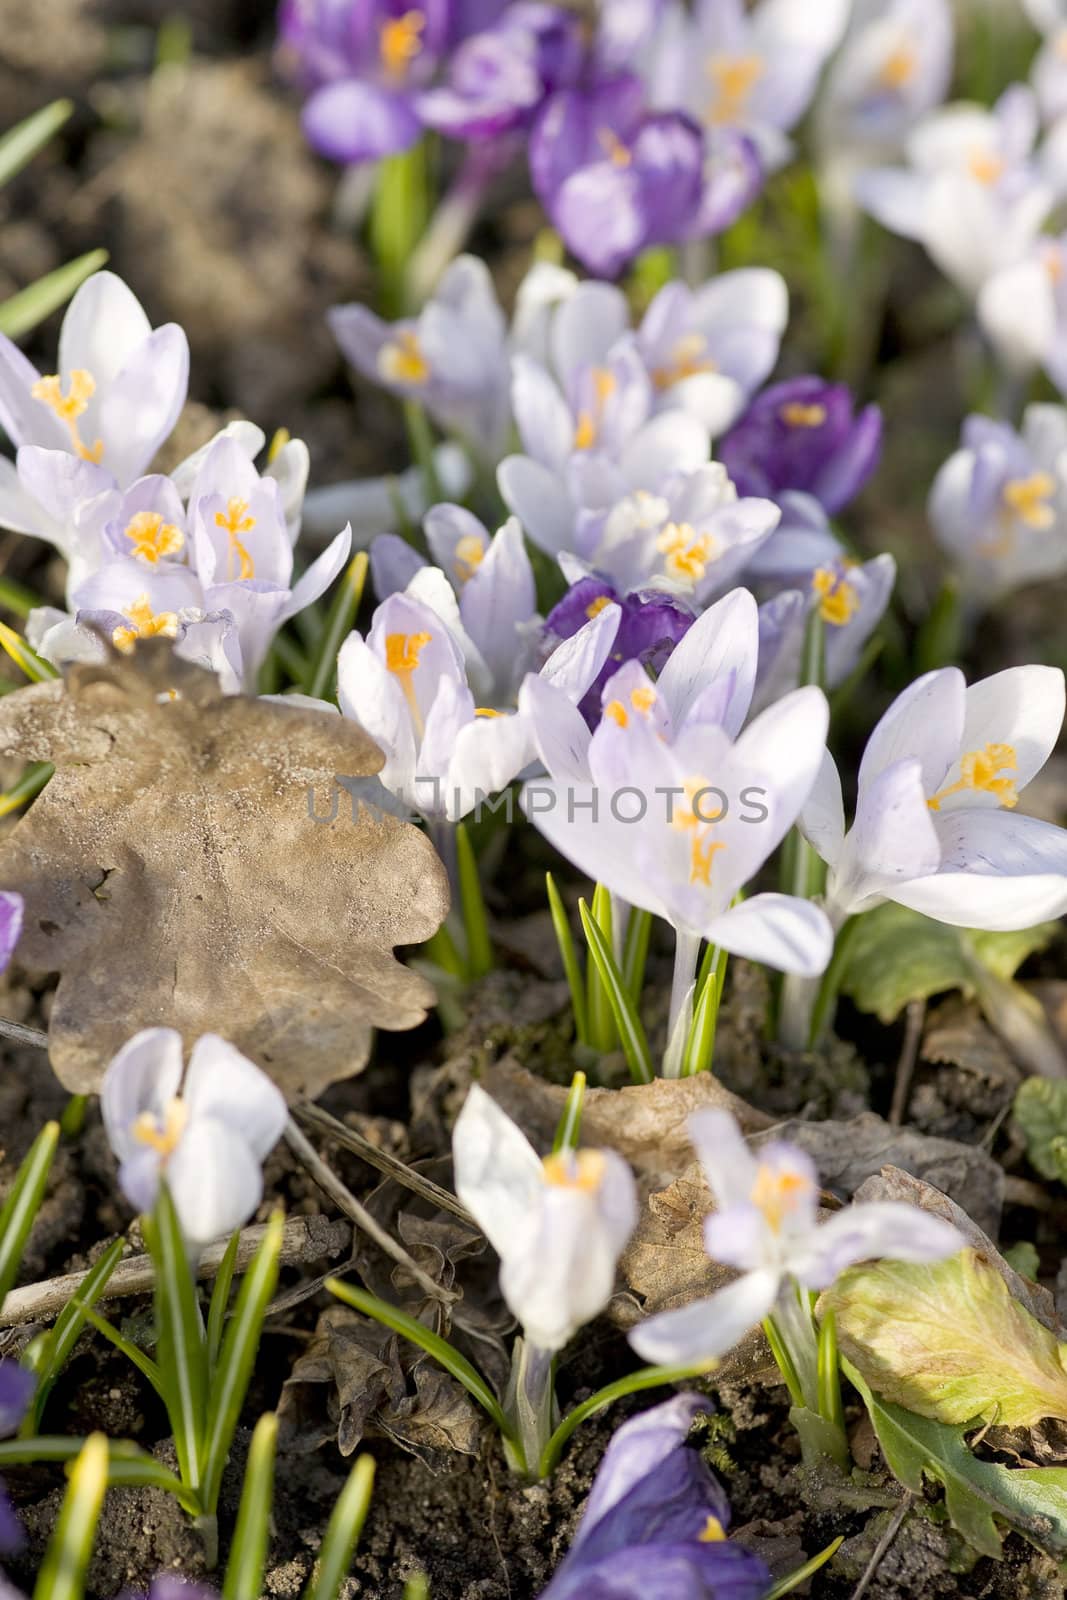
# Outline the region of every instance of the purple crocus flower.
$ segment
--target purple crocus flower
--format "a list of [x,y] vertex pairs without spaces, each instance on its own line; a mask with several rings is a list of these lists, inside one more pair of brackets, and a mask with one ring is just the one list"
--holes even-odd
[[740,495],[775,498],[786,490],[801,490],[815,497],[829,514],[836,514],[858,493],[877,466],[881,450],[882,416],[877,405],[869,405],[856,416],[852,394],[846,385],[829,383],[815,376],[801,376],[769,387],[755,399],[741,419],[720,441],[718,453]]
[[153,1580],[148,1590],[125,1590],[118,1600],[218,1600],[217,1591],[206,1585],[189,1581],[179,1575],[173,1574],[161,1574]]
[[545,637],[551,646],[572,637],[609,603],[617,602],[621,610],[621,619],[610,656],[580,703],[580,708],[592,728],[599,720],[603,687],[622,662],[638,661],[658,675],[675,647],[685,635],[695,620],[693,612],[671,595],[658,591],[638,591],[622,597],[607,580],[591,574],[575,582],[549,614],[545,624]]
[[709,147],[698,124],[684,114],[649,112],[643,83],[635,76],[619,75],[585,89],[565,89],[551,96],[538,115],[530,140],[530,168],[534,188],[568,246],[590,271],[603,277],[615,277],[637,253],[655,244],[674,244],[716,233],[732,223],[758,191],[762,174],[753,145],[744,137],[724,129]]
[[279,55],[290,76],[309,92],[302,119],[306,136],[315,149],[332,160],[346,163],[377,159],[412,147],[424,127],[416,105],[419,93],[426,88],[448,43],[453,20],[451,0],[359,0],[285,0],[280,14]]
[[529,125],[549,92],[576,83],[586,54],[580,21],[576,14],[540,0],[519,0],[505,11],[496,25],[468,39],[452,56],[446,84],[430,89],[419,98],[418,109],[425,123],[457,139],[484,140]]
[[[22,930],[24,904],[22,896],[12,891],[0,891],[0,971],[4,970],[9,963]],[[0,1398],[0,1437],[3,1433],[2,1396]]]
[[771,1574],[758,1556],[726,1538],[731,1509],[721,1485],[687,1439],[694,1419],[712,1408],[703,1396],[682,1394],[630,1420],[614,1434],[602,1461],[573,1544],[541,1600],[666,1600],[759,1600],[770,1588]]
[[[9,1437],[16,1432],[29,1405],[36,1382],[35,1375],[12,1359],[0,1360],[0,1438]],[[0,1553],[7,1554],[15,1551],[22,1545],[24,1538],[23,1530],[2,1486],[0,1484]]]

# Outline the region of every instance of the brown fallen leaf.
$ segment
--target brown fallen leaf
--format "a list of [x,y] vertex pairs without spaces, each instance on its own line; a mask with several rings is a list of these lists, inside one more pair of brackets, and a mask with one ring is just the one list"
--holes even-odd
[[381,753],[360,729],[337,715],[250,697],[222,695],[214,675],[176,658],[162,640],[143,643],[131,657],[71,668],[66,679],[27,687],[0,700],[0,753],[56,764],[56,775],[0,848],[0,883],[26,897],[26,916],[18,957],[28,967],[62,974],[50,1020],[49,1049],[58,1078],[73,1092],[93,1092],[111,1056],[138,1028],[172,1025],[190,1045],[202,1032],[219,1032],[263,1066],[291,1099],[317,1093],[366,1064],[372,1028],[403,1029],[419,1023],[434,1000],[432,986],[393,959],[392,946],[423,942],[437,930],[448,908],[447,876],[428,839],[415,827],[361,807],[357,819],[344,794],[331,823],[316,822],[309,813],[309,789],[317,790],[320,813],[335,777],[371,775],[383,765]]

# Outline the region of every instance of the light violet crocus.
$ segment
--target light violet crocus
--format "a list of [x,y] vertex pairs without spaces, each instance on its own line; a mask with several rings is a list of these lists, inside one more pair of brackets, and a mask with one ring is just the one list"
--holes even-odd
[[1026,928],[1067,911],[1067,831],[1018,812],[1021,791],[1043,767],[1058,739],[1064,715],[1064,674],[1058,669],[1035,665],[1008,669],[967,688],[962,672],[952,666],[923,675],[897,698],[874,729],[861,760],[854,823],[846,832],[840,777],[829,754],[801,814],[800,827],[828,867],[826,908],[835,925],[888,899],[940,921],[959,926],[1004,931]]
[[453,1129],[453,1151],[456,1194],[478,1223],[501,1260],[501,1291],[530,1346],[553,1355],[605,1308],[614,1290],[617,1262],[637,1222],[636,1185],[627,1163],[615,1151],[587,1149],[539,1157],[523,1133],[486,1092],[474,1084]]
[[[35,1374],[14,1359],[0,1359],[0,1441],[16,1434],[33,1396],[37,1381]],[[14,1554],[25,1543],[25,1533],[2,1483],[0,1481],[0,1555]],[[2,1575],[0,1575],[0,1600],[3,1600]]]
[[[110,488],[128,486],[143,472],[176,423],[186,398],[189,356],[185,333],[173,323],[153,330],[139,302],[123,282],[111,272],[99,272],[88,278],[72,298],[62,323],[56,372],[40,374],[9,338],[0,334],[0,423],[16,447],[28,445],[62,453],[71,485],[67,498],[81,501]],[[47,539],[67,556],[70,536],[68,525],[44,508],[21,480],[12,462],[0,458],[0,525]]]
[[21,934],[24,914],[24,902],[22,896],[16,892],[0,890],[0,972],[9,965]]
[[868,155],[896,150],[916,122],[940,105],[949,89],[953,68],[954,24],[950,0],[857,0],[847,38],[830,68],[820,110],[821,131],[827,155],[855,163],[858,152]]
[[1021,260],[996,273],[983,286],[977,298],[978,320],[1005,371],[1016,379],[1025,379],[1041,367],[1060,391],[1067,394],[1067,233],[1056,237],[1040,236]]
[[255,1064],[216,1034],[203,1035],[194,1046],[183,1078],[183,1040],[176,1030],[156,1026],[139,1032],[117,1053],[104,1075],[100,1105],[109,1142],[119,1161],[119,1182],[128,1200],[141,1213],[153,1208],[161,1181],[168,1187],[184,1238],[194,1250],[231,1233],[251,1217],[263,1196],[262,1163],[281,1135],[287,1119],[286,1102],[277,1088]]
[[771,171],[785,163],[793,149],[788,135],[810,104],[823,66],[840,39],[848,19],[848,0],[821,0],[814,6],[807,0],[762,0],[749,10],[743,0],[699,0],[690,8],[674,0],[658,33],[650,73],[654,104],[682,108],[710,132],[739,131],[752,140],[764,167]]
[[443,429],[457,433],[481,456],[494,463],[499,457],[510,426],[508,399],[509,372],[505,321],[485,262],[465,254],[452,261],[417,318],[387,323],[365,306],[357,304],[334,307],[329,314],[330,327],[345,357],[358,372],[403,398],[417,400]]
[[856,194],[861,206],[891,231],[919,241],[941,270],[973,299],[991,276],[1025,257],[1055,202],[1058,186],[1043,173],[1035,155],[1039,116],[1033,92],[1025,85],[1012,85],[990,109],[964,102],[953,104],[923,120],[906,140],[906,168],[872,168],[856,177]]
[[421,94],[417,107],[426,124],[455,138],[470,141],[490,140],[528,127],[548,94],[578,80],[587,56],[581,21],[576,13],[537,0],[520,0],[508,6],[492,26],[469,38],[452,53],[445,83]]
[[727,1497],[699,1450],[686,1442],[695,1422],[713,1409],[706,1396],[679,1394],[624,1423],[610,1438],[572,1545],[540,1600],[631,1600],[637,1595],[673,1600],[761,1600],[773,1586],[770,1574],[760,1556],[726,1537],[731,1515]]
[[811,1158],[796,1146],[774,1140],[751,1150],[733,1117],[725,1111],[705,1110],[691,1116],[688,1128],[717,1207],[705,1222],[704,1243],[709,1257],[742,1272],[736,1280],[714,1294],[639,1323],[627,1337],[643,1360],[660,1363],[682,1363],[723,1356],[750,1330],[777,1310],[788,1324],[790,1309],[784,1304],[793,1284],[815,1291],[828,1288],[845,1268],[875,1257],[921,1263],[940,1260],[962,1249],[966,1241],[951,1224],[905,1203],[881,1202],[848,1206],[820,1226],[818,1220],[819,1179]]
[[970,604],[984,606],[1019,587],[1067,572],[1067,408],[1045,404],[1027,407],[1020,432],[984,416],[969,416],[964,425],[960,447],[937,473],[929,498],[928,515],[938,542],[960,574]]

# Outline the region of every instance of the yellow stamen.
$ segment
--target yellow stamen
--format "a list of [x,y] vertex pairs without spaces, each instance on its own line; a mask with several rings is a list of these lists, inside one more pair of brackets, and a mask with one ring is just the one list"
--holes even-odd
[[918,66],[918,54],[911,46],[902,45],[892,51],[883,64],[877,76],[878,85],[890,90],[904,89],[915,77]]
[[469,534],[458,539],[455,549],[454,573],[459,582],[464,583],[471,578],[483,562],[485,555],[484,545],[477,535]]
[[167,1105],[162,1124],[149,1112],[143,1112],[134,1121],[131,1131],[137,1141],[151,1148],[165,1159],[177,1148],[188,1121],[188,1113],[185,1103],[179,1098],[172,1098]]
[[397,330],[394,340],[382,346],[376,362],[380,376],[387,381],[412,385],[424,385],[431,375],[431,368],[424,355],[416,331],[409,329]]
[[824,621],[831,626],[845,626],[859,610],[860,600],[855,588],[842,576],[827,568],[820,568],[815,571],[812,581],[813,591],[820,596],[819,611]]
[[134,650],[137,640],[161,636],[175,639],[178,629],[178,616],[173,612],[152,613],[149,597],[145,594],[123,609],[123,614],[127,617],[129,625],[116,627],[112,634],[112,643],[120,653],[129,654]]
[[992,186],[1003,176],[1006,164],[1002,158],[980,149],[975,149],[970,155],[967,163],[969,174],[984,186]]
[[1017,756],[1014,747],[1008,744],[990,743],[982,749],[969,752],[960,757],[961,778],[927,800],[928,807],[935,812],[940,810],[942,801],[951,795],[968,790],[991,793],[997,796],[1000,805],[1007,809],[1014,809],[1018,802],[1015,782],[1012,778],[998,774],[1017,771]]
[[413,8],[401,16],[381,24],[379,46],[381,62],[386,75],[394,80],[402,80],[406,75],[412,63],[423,49],[422,34],[426,25],[426,17],[422,11]]
[[606,1160],[601,1150],[583,1149],[575,1152],[563,1151],[546,1156],[542,1163],[545,1183],[551,1186],[593,1193],[599,1189],[606,1171]]
[[611,601],[608,596],[604,595],[596,597],[586,608],[586,615],[589,620],[595,619]]
[[412,680],[424,648],[432,639],[432,634],[425,632],[411,634],[394,633],[386,636],[386,666],[399,680],[415,727],[421,738],[424,729],[424,723]]
[[31,396],[47,406],[68,429],[74,453],[84,460],[98,465],[103,457],[104,445],[102,439],[97,439],[91,447],[85,445],[80,436],[78,420],[85,412],[96,388],[96,383],[90,372],[84,369],[74,369],[71,373],[67,394],[63,395],[60,375],[56,374],[42,377],[32,386]]
[[492,708],[476,707],[474,713],[476,717],[491,718],[500,718],[504,713]]
[[1063,59],[1067,60],[1067,28],[1063,28],[1056,36],[1054,47],[1057,54]]
[[716,364],[707,355],[707,341],[703,335],[693,332],[680,337],[672,347],[668,365],[652,370],[653,382],[657,389],[664,390],[689,377],[705,373],[711,373],[717,371]]
[[1009,480],[1003,488],[1002,499],[1005,509],[1029,527],[1038,530],[1047,530],[1055,524],[1056,518],[1054,511],[1048,502],[1056,492],[1056,481],[1048,472],[1037,471],[1028,477]]
[[726,1540],[726,1533],[720,1520],[713,1514],[708,1514],[703,1530],[698,1536],[698,1542],[719,1542]]
[[803,1200],[812,1193],[813,1185],[807,1175],[797,1171],[777,1170],[761,1162],[750,1195],[751,1202],[758,1208],[773,1231],[779,1231],[787,1215],[796,1210]]
[[617,699],[613,699],[604,708],[604,715],[621,728],[627,728],[629,721],[629,716],[623,703]]
[[184,533],[176,525],[165,522],[161,513],[144,511],[136,514],[125,528],[124,535],[132,544],[131,555],[154,567],[165,556],[177,554],[184,546]]
[[657,697],[655,689],[650,685],[636,688],[632,691],[630,698],[632,707],[642,715],[647,715],[655,704]]
[[618,138],[610,128],[602,127],[597,132],[598,140],[613,165],[622,169],[628,168],[632,163],[633,158],[631,150]]
[[710,886],[715,855],[726,848],[725,842],[710,840],[707,836],[709,830],[719,818],[710,819],[704,814],[708,801],[704,797],[700,811],[696,807],[696,799],[706,791],[711,792],[715,787],[702,777],[694,777],[685,782],[684,789],[688,802],[687,806],[678,810],[672,818],[672,827],[683,830],[692,830],[689,883]]
[[714,86],[712,100],[704,119],[711,124],[736,123],[744,117],[753,90],[764,74],[765,64],[759,55],[737,56],[714,54],[707,62],[706,71]]
[[670,522],[657,539],[657,550],[666,556],[665,569],[670,576],[689,582],[696,582],[704,577],[708,563],[715,549],[716,541],[711,534],[698,535],[690,524]]
[[234,558],[238,563],[237,579],[242,580],[253,580],[255,572],[254,562],[239,536],[255,527],[256,519],[248,514],[248,502],[238,498],[230,498],[225,511],[216,513],[215,523],[227,533],[229,542],[228,557],[228,579],[233,580]]
[[779,416],[788,427],[812,429],[821,427],[827,421],[827,412],[824,405],[817,403],[806,404],[801,402],[790,402],[780,407]]
[[594,394],[593,408],[580,410],[574,438],[574,450],[581,451],[592,449],[598,440],[605,406],[617,388],[617,379],[609,368],[597,367],[591,372]]

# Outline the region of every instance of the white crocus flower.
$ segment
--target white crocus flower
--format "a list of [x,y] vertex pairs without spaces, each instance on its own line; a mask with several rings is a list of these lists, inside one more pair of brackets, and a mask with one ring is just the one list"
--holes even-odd
[[820,1226],[818,1222],[819,1177],[809,1156],[795,1145],[774,1141],[752,1153],[731,1114],[708,1109],[689,1118],[690,1134],[717,1206],[705,1223],[704,1243],[710,1258],[741,1270],[742,1276],[715,1294],[641,1322],[629,1335],[630,1344],[644,1360],[660,1363],[694,1363],[726,1354],[751,1328],[773,1313],[790,1279],[813,1291],[828,1288],[842,1271],[860,1261],[880,1257],[919,1263],[939,1260],[960,1250],[966,1242],[952,1225],[906,1203],[882,1202],[849,1206]]
[[895,700],[874,730],[860,764],[855,821],[846,833],[840,778],[829,754],[799,820],[804,833],[828,866],[826,909],[835,925],[888,899],[952,925],[1006,931],[1025,928],[1067,911],[1067,831],[1016,812],[1020,792],[1042,768],[1056,744],[1065,711],[1064,674],[1058,669],[1036,665],[1005,670],[968,688],[961,672],[953,666],[923,675]]
[[262,1163],[282,1133],[288,1113],[281,1093],[259,1068],[221,1037],[207,1033],[195,1043],[183,1081],[181,1034],[159,1026],[138,1032],[116,1055],[105,1073],[100,1104],[108,1139],[120,1163],[119,1180],[126,1197],[141,1213],[152,1210],[162,1180],[167,1184],[184,1237],[194,1249],[229,1234],[249,1220],[262,1198]]
[[614,1289],[617,1262],[638,1220],[634,1179],[625,1161],[612,1150],[563,1151],[540,1159],[522,1132],[477,1084],[471,1088],[455,1126],[453,1140],[456,1193],[478,1223],[501,1259],[501,1290],[529,1345],[553,1354],[604,1309]]

